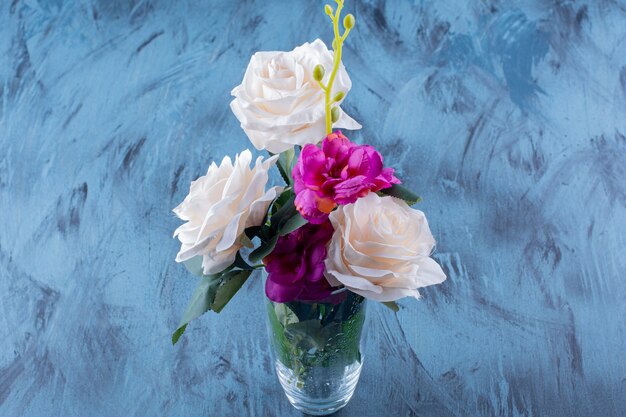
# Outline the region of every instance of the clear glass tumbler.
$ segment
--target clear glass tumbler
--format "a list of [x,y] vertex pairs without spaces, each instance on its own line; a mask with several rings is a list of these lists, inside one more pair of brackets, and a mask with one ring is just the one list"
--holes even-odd
[[311,415],[325,415],[330,414],[344,407],[352,397],[359,379],[363,361],[363,328],[365,320],[365,301],[363,297],[348,291],[344,291],[319,302],[300,302],[276,303],[267,299],[268,329],[277,376],[289,401],[296,409]]

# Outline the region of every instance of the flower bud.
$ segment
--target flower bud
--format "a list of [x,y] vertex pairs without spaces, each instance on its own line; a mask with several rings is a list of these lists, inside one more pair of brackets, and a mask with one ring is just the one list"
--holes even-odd
[[326,14],[330,16],[332,16],[332,15],[334,11],[332,7],[328,4],[326,4],[324,9]]
[[338,92],[335,96],[333,100],[336,102],[340,101],[344,98],[345,94],[344,92]]
[[331,111],[331,119],[333,123],[337,122],[339,118],[339,108],[337,107],[333,107]]
[[349,30],[353,28],[355,24],[355,19],[353,15],[351,14],[349,14],[345,16],[343,22],[344,28],[347,30]]
[[315,66],[313,72],[313,77],[316,81],[320,81],[323,79],[325,72],[325,71],[324,67],[320,64],[319,64]]

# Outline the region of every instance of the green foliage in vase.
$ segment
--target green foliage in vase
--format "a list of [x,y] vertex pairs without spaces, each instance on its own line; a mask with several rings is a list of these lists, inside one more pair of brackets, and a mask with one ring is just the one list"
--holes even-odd
[[326,303],[311,303],[301,302],[279,303],[268,302],[268,312],[275,350],[280,362],[292,370],[301,383],[312,368],[333,366],[344,367],[356,362],[361,362],[360,342],[363,325],[365,318],[364,299],[359,295],[352,293],[347,293],[344,301],[338,304]]

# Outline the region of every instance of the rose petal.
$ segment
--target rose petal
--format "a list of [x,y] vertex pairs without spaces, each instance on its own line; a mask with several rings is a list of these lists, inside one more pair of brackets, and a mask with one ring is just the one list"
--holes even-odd
[[328,246],[328,255],[325,261],[327,281],[333,286],[342,284],[352,291],[365,297],[380,301],[393,301],[406,296],[419,297],[418,288],[440,283],[445,279],[445,274],[439,265],[432,259],[422,254],[433,249],[434,241],[423,213],[413,209],[393,197],[381,197],[374,193],[370,193],[355,203],[341,206],[330,215],[329,219],[334,228],[334,234]]
[[177,262],[182,262],[196,256],[202,256],[204,274],[210,274],[220,272],[234,262],[236,253],[242,246],[240,241],[246,227],[259,225],[263,220],[268,207],[280,188],[275,187],[265,191],[268,176],[267,172],[276,161],[276,157],[264,161],[259,157],[254,167],[250,168],[252,157],[250,151],[246,150],[237,156],[234,162],[226,156],[218,167],[214,162],[210,166],[206,174],[192,183],[188,196],[174,210],[175,214],[187,222],[176,229],[174,236],[181,241],[181,248],[176,257]]

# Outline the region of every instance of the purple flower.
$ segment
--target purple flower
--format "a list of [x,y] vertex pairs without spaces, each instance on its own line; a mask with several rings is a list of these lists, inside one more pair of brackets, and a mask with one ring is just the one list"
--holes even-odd
[[278,239],[275,249],[263,260],[268,276],[266,283],[266,295],[271,301],[283,303],[296,300],[301,301],[319,301],[329,297],[333,289],[324,276],[324,264],[327,254],[326,246],[333,234],[333,228],[328,220],[318,225],[308,223],[291,233]]
[[297,209],[305,219],[312,223],[317,224],[324,222],[328,217],[329,213],[339,204],[343,205],[353,203],[359,198],[366,196],[371,191],[375,192],[401,182],[395,177],[393,168],[384,168],[382,155],[369,145],[355,145],[339,131],[330,134],[323,140],[321,148],[311,144],[304,146],[297,163],[293,170],[294,188],[296,195],[295,205]]

